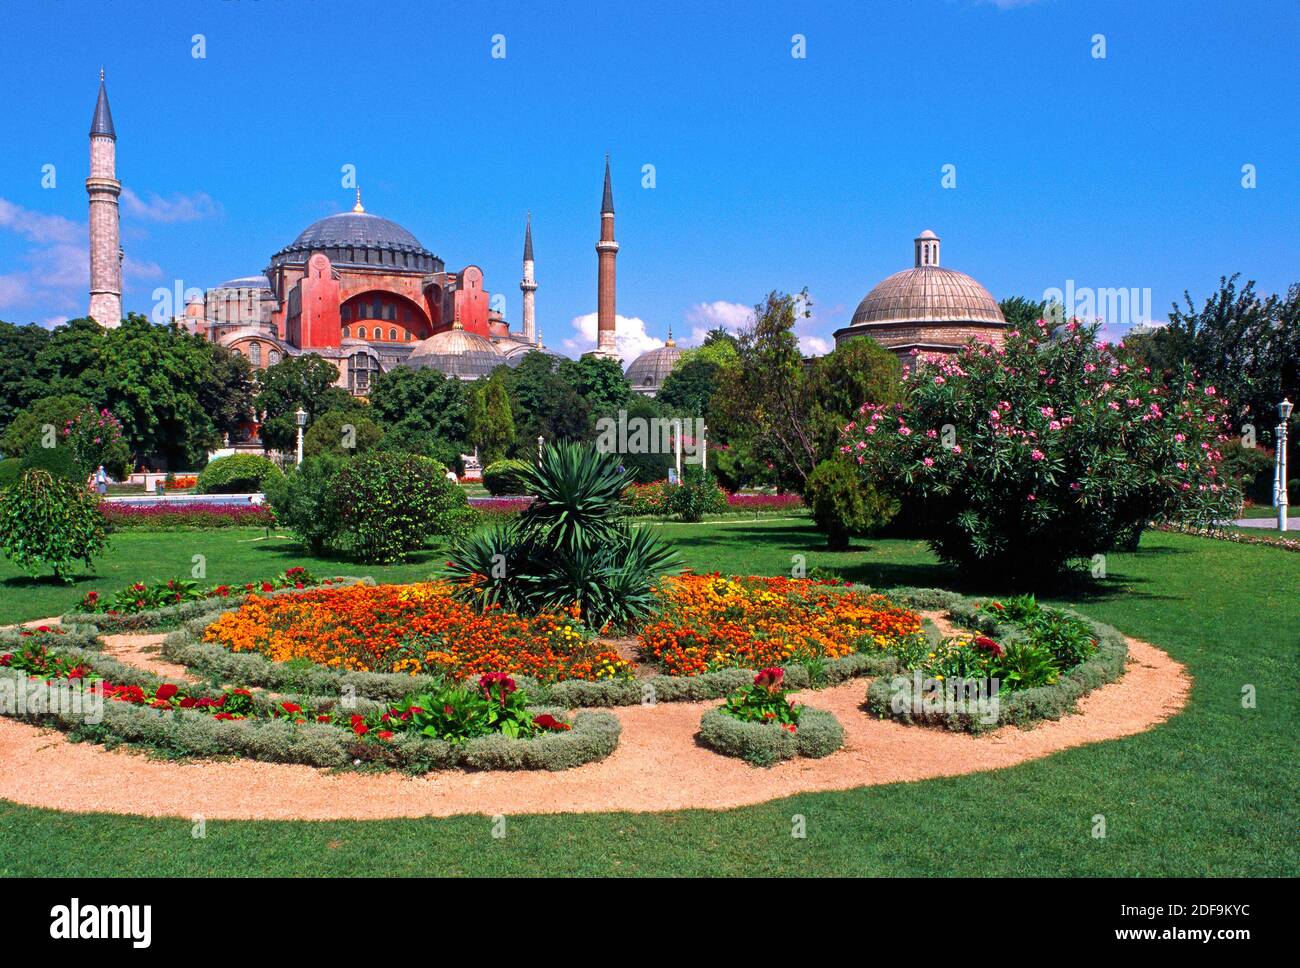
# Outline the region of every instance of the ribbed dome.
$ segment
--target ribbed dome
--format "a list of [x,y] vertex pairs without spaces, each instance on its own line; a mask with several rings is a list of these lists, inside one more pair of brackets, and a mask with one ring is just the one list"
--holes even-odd
[[370,213],[353,211],[330,216],[311,223],[295,240],[272,257],[272,265],[304,263],[312,251],[325,251],[333,263],[394,266],[427,272],[442,271],[443,265],[432,252],[424,248],[412,233],[396,223]]
[[890,276],[873,288],[858,306],[850,325],[854,326],[874,323],[916,321],[1005,323],[1005,318],[991,294],[973,278],[959,271],[936,265],[924,265],[901,271]]
[[271,289],[270,283],[265,275],[256,275],[252,276],[241,277],[225,281],[215,288],[220,289]]
[[637,358],[627,369],[626,376],[633,389],[642,392],[649,390],[658,390],[681,358],[684,351],[670,339],[667,345],[648,351]]
[[432,367],[447,375],[469,380],[490,374],[496,367],[507,362],[491,341],[484,337],[461,329],[454,329],[438,333],[418,343],[404,363],[413,368]]

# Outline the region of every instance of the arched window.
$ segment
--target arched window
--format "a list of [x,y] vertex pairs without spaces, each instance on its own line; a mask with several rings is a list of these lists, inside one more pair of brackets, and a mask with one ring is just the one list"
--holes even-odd
[[350,337],[350,327],[344,326],[342,329],[342,338],[346,339]]
[[397,332],[395,328],[390,328],[388,336],[389,340],[397,341]]
[[363,326],[358,328],[358,338],[363,340],[367,339],[367,328]]
[[261,365],[261,344],[255,342],[250,345],[249,354],[251,364],[256,367]]
[[405,334],[405,341],[409,342],[413,339],[411,331],[407,330]]
[[274,365],[279,363],[281,359],[281,354],[275,350],[271,350],[269,353],[269,364]]

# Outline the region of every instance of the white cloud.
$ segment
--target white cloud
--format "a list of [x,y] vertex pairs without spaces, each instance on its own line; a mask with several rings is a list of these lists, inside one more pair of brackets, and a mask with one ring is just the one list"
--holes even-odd
[[69,243],[85,235],[86,227],[84,223],[78,223],[61,216],[45,214],[25,209],[0,197],[0,227],[13,231],[29,241],[42,244]]
[[[625,364],[629,364],[644,352],[665,345],[665,341],[647,334],[645,322],[638,317],[627,317],[616,314],[616,344],[618,352]],[[597,313],[593,312],[573,318],[572,326],[579,336],[563,340],[564,349],[578,355],[595,349],[597,334]]]
[[808,335],[799,336],[801,349],[805,355],[814,355],[818,356],[830,353],[833,347],[831,341],[823,337]]
[[121,196],[126,212],[133,216],[144,220],[165,223],[179,223],[195,221],[219,215],[220,207],[206,192],[199,192],[189,196],[178,194],[165,198],[153,192],[147,192],[147,198],[143,198],[128,187],[123,187]]
[[690,336],[682,342],[694,345],[702,343],[709,330],[720,327],[734,334],[753,321],[753,310],[750,306],[722,300],[698,303],[688,309],[685,314],[685,321],[691,327]]

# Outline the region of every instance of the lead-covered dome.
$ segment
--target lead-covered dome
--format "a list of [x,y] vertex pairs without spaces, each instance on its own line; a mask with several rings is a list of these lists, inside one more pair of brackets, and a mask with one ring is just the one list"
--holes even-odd
[[628,368],[625,375],[634,391],[652,396],[656,394],[683,355],[683,349],[677,346],[670,333],[669,338],[664,346],[646,352],[637,357]]
[[860,302],[849,326],[904,322],[1005,323],[1005,319],[995,299],[981,284],[967,274],[939,265],[940,239],[933,231],[925,230],[914,241],[914,267],[893,274],[874,287]]
[[303,230],[294,241],[272,256],[272,265],[305,263],[312,252],[323,251],[333,264],[376,265],[425,273],[443,271],[443,262],[424,247],[412,233],[399,224],[367,212],[356,210],[321,218]]
[[497,367],[508,362],[491,341],[483,336],[457,328],[438,333],[418,343],[404,363],[413,368],[431,367],[447,375],[470,381],[488,375]]

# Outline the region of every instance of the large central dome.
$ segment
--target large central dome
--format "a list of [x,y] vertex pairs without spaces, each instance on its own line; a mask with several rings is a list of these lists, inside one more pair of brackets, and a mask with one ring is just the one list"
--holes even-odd
[[359,202],[355,211],[332,215],[314,222],[301,232],[295,240],[272,257],[272,266],[284,264],[304,264],[312,252],[323,251],[333,264],[392,267],[399,271],[438,272],[444,269],[442,261],[424,247],[412,233],[395,222],[361,210]]

